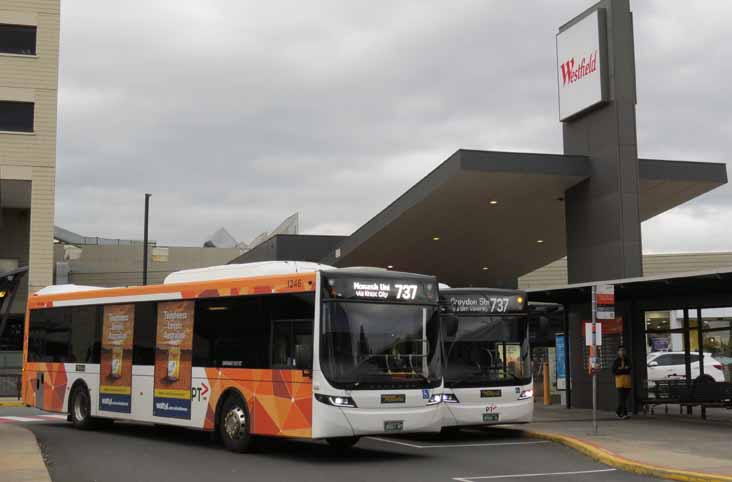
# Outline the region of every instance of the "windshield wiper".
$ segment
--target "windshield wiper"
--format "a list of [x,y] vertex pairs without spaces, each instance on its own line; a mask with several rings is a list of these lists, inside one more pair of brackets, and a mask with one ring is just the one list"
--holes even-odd
[[[418,377],[430,384],[432,380],[421,372],[416,370],[412,362],[412,358],[420,358],[426,355],[412,354],[402,354],[398,355],[386,354],[373,354],[365,357],[352,369],[350,375],[351,377],[360,376],[364,371],[364,367],[376,368],[363,374],[366,378],[370,377],[380,377],[387,376],[392,377],[402,375],[406,375],[410,377]],[[389,359],[398,359],[399,357],[409,359],[409,366],[406,371],[401,371],[396,367],[390,368],[389,363]],[[368,362],[382,357],[385,361],[387,368],[386,370],[380,367],[369,365]],[[363,380],[348,382],[354,388],[358,387]]]
[[513,373],[504,371],[504,375],[508,375],[510,376],[515,380],[519,382],[523,382],[524,380]]
[[479,373],[478,375],[464,376],[466,377],[459,378],[456,380],[447,380],[446,378],[446,385],[456,385],[461,384],[471,379],[476,378],[481,376]]

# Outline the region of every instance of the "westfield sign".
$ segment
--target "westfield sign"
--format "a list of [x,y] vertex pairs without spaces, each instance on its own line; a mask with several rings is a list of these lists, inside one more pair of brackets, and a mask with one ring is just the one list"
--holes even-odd
[[581,112],[600,103],[607,101],[607,91],[604,86],[607,81],[607,74],[604,67],[603,53],[606,39],[601,33],[601,25],[604,21],[604,16],[599,15],[601,10],[596,10],[557,34],[557,76],[559,99],[559,121],[564,121]]
[[565,86],[573,83],[597,71],[597,63],[598,53],[596,49],[592,54],[589,55],[589,58],[583,57],[580,62],[576,62],[574,57],[562,63],[561,65],[562,85]]

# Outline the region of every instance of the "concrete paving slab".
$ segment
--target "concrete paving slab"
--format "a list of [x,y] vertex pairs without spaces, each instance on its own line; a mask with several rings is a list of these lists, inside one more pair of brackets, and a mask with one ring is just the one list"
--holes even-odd
[[[730,478],[721,480],[732,480],[732,458],[730,454],[732,435],[732,425],[705,420],[699,418],[680,420],[678,416],[650,415],[636,416],[626,420],[619,420],[610,412],[598,412],[598,434],[593,433],[591,410],[569,410],[554,406],[546,407],[536,404],[535,422],[520,428],[531,433],[569,437],[570,446],[573,439],[585,443],[590,451],[594,447],[625,460],[672,470],[696,472]],[[558,437],[552,440],[561,441]]]
[[50,477],[37,442],[35,435],[23,426],[11,424],[0,424],[0,479],[6,482],[50,482]]

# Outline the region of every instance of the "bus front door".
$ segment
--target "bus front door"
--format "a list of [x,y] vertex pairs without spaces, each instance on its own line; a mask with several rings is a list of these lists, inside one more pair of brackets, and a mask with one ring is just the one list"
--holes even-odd
[[255,396],[259,399],[253,417],[256,433],[305,437],[309,437],[311,432],[312,408],[312,383],[311,378],[312,362],[313,320],[273,320],[272,324],[270,357],[272,369],[272,382],[268,388],[261,383]]

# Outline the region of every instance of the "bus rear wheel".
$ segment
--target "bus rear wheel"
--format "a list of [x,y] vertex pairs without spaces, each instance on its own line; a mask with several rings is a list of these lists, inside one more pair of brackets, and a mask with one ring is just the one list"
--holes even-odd
[[219,423],[219,435],[225,447],[231,451],[241,453],[250,451],[253,447],[253,437],[250,432],[250,418],[248,409],[246,403],[241,396],[232,394],[228,396],[221,407],[222,411]]
[[91,403],[88,391],[85,386],[76,386],[70,395],[69,404],[69,411],[70,419],[75,427],[84,430],[88,430],[94,428],[94,420],[91,416]]
[[327,438],[326,441],[332,448],[339,450],[347,450],[353,447],[361,438],[357,436],[351,437],[339,437]]

